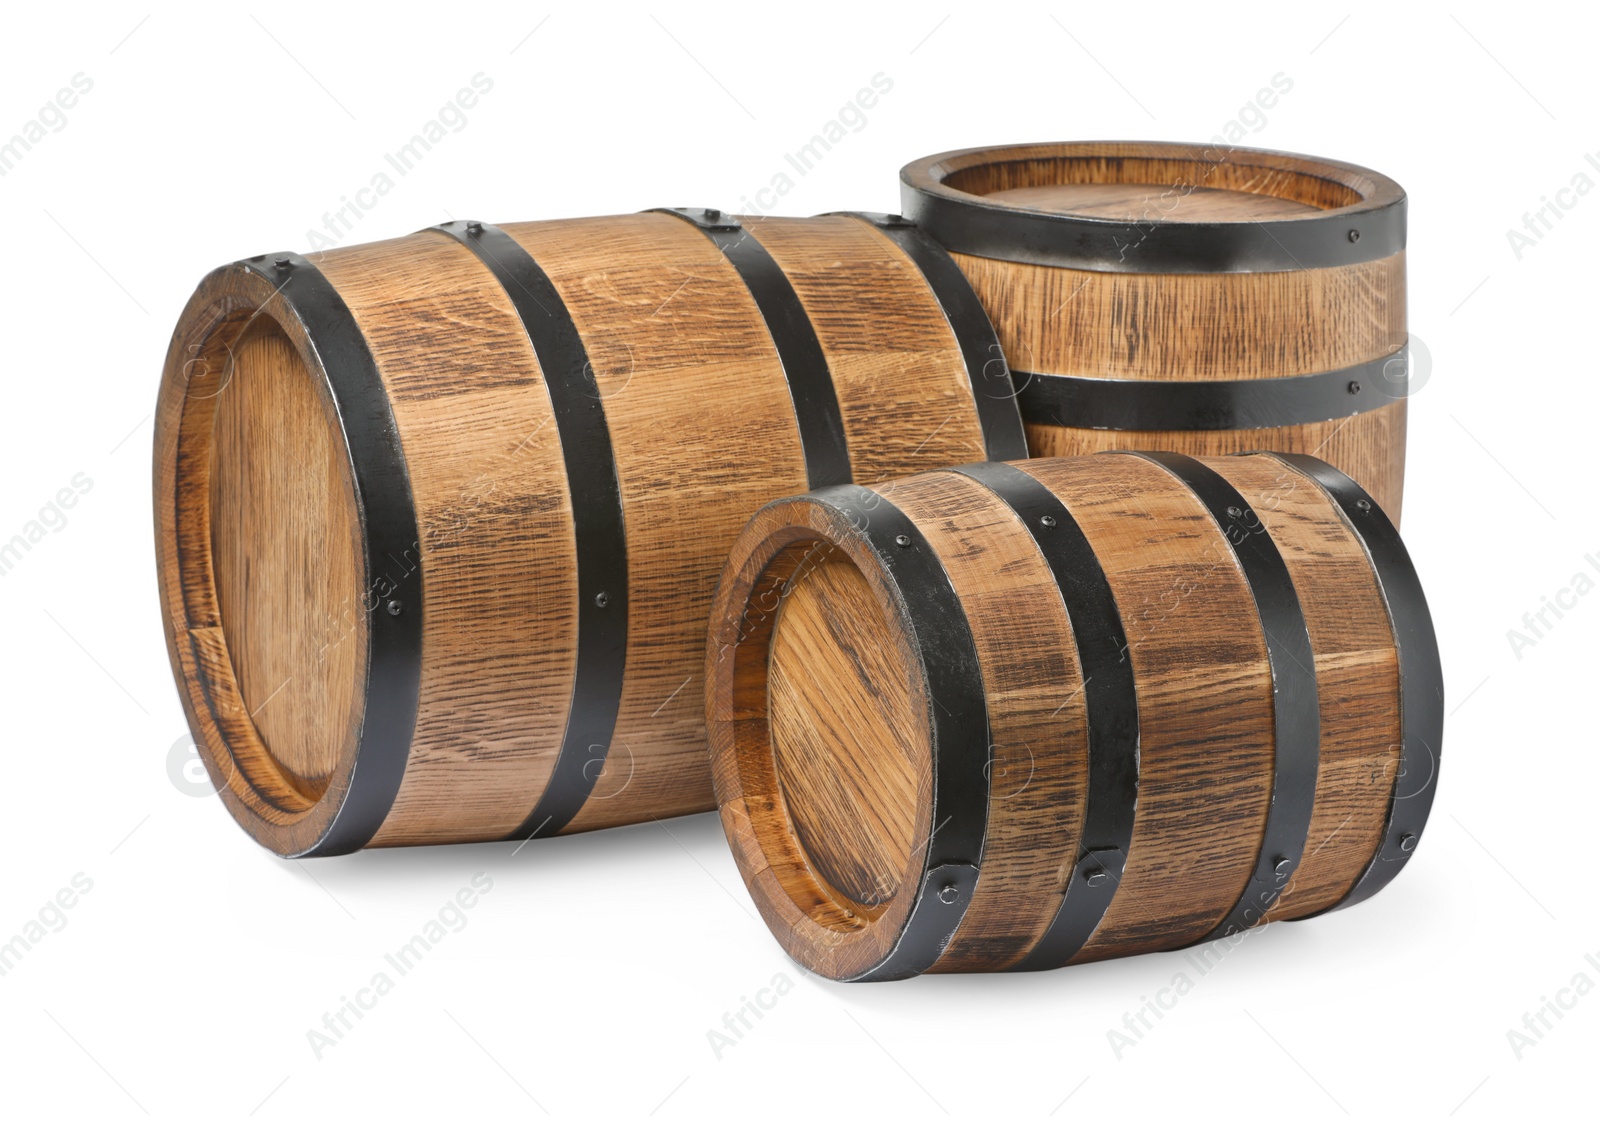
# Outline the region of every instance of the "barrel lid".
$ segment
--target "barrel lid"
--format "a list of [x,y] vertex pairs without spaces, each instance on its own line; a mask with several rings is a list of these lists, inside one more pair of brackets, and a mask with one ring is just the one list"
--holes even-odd
[[901,171],[903,211],[950,251],[989,258],[1091,270],[1136,273],[1275,272],[1346,266],[1388,257],[1405,249],[1406,196],[1398,183],[1368,168],[1314,157],[1214,143],[1095,141],[1029,144],[956,150],[913,161]]
[[169,350],[157,411],[155,463],[159,577],[169,653],[194,742],[225,806],[259,843],[286,857],[352,852],[372,838],[391,806],[404,771],[415,718],[421,665],[422,576],[413,498],[393,414],[374,358],[347,304],[313,262],[288,252],[239,261],[206,277],[181,317]]

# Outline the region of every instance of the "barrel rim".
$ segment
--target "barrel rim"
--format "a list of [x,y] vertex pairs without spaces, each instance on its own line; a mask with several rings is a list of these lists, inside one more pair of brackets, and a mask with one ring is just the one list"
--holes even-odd
[[[158,397],[154,471],[158,579],[169,657],[191,733],[213,785],[234,818],[258,843],[287,858],[342,854],[361,849],[376,833],[391,809],[405,771],[417,713],[422,663],[423,585],[420,541],[409,475],[388,396],[371,349],[343,298],[310,260],[291,251],[240,260],[210,273],[192,297],[172,337]],[[192,533],[181,499],[198,485],[182,475],[184,463],[208,454],[214,406],[190,395],[197,360],[207,347],[225,349],[258,318],[267,318],[286,334],[330,415],[348,460],[345,487],[353,492],[364,573],[365,642],[359,703],[361,720],[353,749],[345,750],[319,796],[307,797],[285,778],[247,713],[219,725],[237,691],[208,677],[206,662],[196,651],[195,629],[215,627],[215,583],[207,531],[199,558],[185,559],[186,532]],[[223,643],[230,681],[234,669]],[[200,484],[209,484],[209,462]]]
[[[1228,146],[1219,160],[1213,146],[1194,143],[1142,141],[1080,141],[987,146],[947,151],[915,160],[901,169],[902,210],[950,251],[992,259],[1100,271],[1157,274],[1279,272],[1354,265],[1397,255],[1406,245],[1406,194],[1399,184],[1383,174],[1356,164],[1275,150]],[[1331,182],[1359,195],[1358,201],[1309,216],[1249,221],[1186,221],[1145,217],[1131,221],[1047,211],[964,191],[947,183],[951,177],[972,168],[1045,159],[1097,159],[1121,160],[1143,158],[1185,160],[1215,168],[1226,163]]]
[[[908,516],[871,487],[845,484],[778,501],[758,511],[736,543],[716,599],[707,643],[708,723],[719,808],[739,867],[763,917],[791,956],[826,976],[843,981],[880,981],[910,978],[930,968],[946,950],[977,890],[988,821],[991,739],[983,673],[964,610],[937,554]],[[748,614],[762,585],[780,592],[768,572],[789,547],[825,542],[839,550],[854,564],[877,596],[886,621],[896,625],[907,659],[906,674],[921,690],[925,727],[919,744],[927,769],[918,775],[917,844],[909,853],[900,882],[869,924],[846,934],[815,920],[823,887],[809,869],[773,864],[770,844],[803,854],[775,790],[762,782],[774,754],[765,721],[766,682],[753,672],[765,663],[781,604],[752,621]]]
[[867,486],[844,486],[812,492],[810,496],[859,519],[858,534],[895,590],[919,657],[932,708],[929,750],[933,788],[929,832],[913,906],[892,950],[873,967],[850,979],[860,981],[900,980],[925,972],[944,952],[976,894],[987,831],[990,784],[988,769],[992,744],[983,669],[965,610],[941,559],[916,524],[888,498]]
[[[908,854],[892,895],[862,915],[848,898],[839,898],[808,861],[798,836],[794,835],[778,777],[770,723],[765,671],[784,600],[821,544],[855,566],[873,592],[885,625],[892,625],[886,646],[897,646],[909,658],[904,667],[922,725],[921,744],[930,745],[935,710],[906,608],[898,590],[852,514],[811,493],[770,502],[750,519],[732,546],[711,610],[706,651],[706,716],[713,782],[720,816],[735,862],[761,916],[781,946],[800,964],[838,981],[866,979],[894,949],[909,920],[924,883],[933,831],[934,774],[919,773],[914,849]],[[846,484],[839,492],[862,490]]]
[[[1399,532],[1374,499],[1353,478],[1316,456],[1295,453],[1263,452],[1312,481],[1327,496],[1365,552],[1390,619],[1398,657],[1402,745],[1379,843],[1358,877],[1339,900],[1319,911],[1297,917],[1297,921],[1353,906],[1375,895],[1394,879],[1414,855],[1432,809],[1442,757],[1444,718],[1442,661],[1424,589]],[[1428,776],[1420,785],[1405,780],[1408,768],[1422,761],[1425,754]]]

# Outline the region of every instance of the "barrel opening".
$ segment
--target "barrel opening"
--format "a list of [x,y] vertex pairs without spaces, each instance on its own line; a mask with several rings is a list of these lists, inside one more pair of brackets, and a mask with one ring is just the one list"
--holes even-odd
[[754,573],[738,624],[733,670],[734,766],[752,820],[755,849],[781,889],[789,914],[809,919],[813,944],[833,935],[894,933],[914,902],[921,870],[918,847],[926,843],[931,780],[926,759],[914,754],[929,749],[926,695],[919,665],[885,586],[868,580],[870,550],[818,536],[815,530],[791,529],[768,544],[766,565]]
[[1166,143],[1075,143],[970,151],[946,156],[908,170],[915,178],[950,191],[1024,209],[1126,220],[1191,220],[1211,222],[1248,222],[1267,218],[1285,219],[1377,202],[1399,190],[1365,170],[1341,163],[1225,145],[1189,145]]
[[173,627],[187,708],[214,780],[270,824],[291,824],[318,807],[347,764],[359,733],[367,660],[367,614],[360,587],[365,571],[361,521],[342,432],[314,350],[262,306],[231,295],[179,328],[190,343],[169,366],[168,384],[181,387],[172,504],[182,614]]

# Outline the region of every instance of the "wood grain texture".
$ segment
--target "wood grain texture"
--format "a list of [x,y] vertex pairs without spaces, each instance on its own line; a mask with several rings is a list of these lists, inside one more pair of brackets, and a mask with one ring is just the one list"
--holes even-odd
[[621,485],[629,558],[629,635],[624,689],[613,744],[588,802],[568,827],[571,832],[705,810],[714,806],[706,766],[701,671],[705,618],[725,553],[746,518],[767,500],[805,488],[804,457],[782,366],[759,311],[738,274],[704,233],[674,216],[649,214],[509,225],[505,228],[546,270],[584,339],[601,393]]
[[[1389,356],[1407,342],[1405,252],[1344,266],[1276,271],[1165,274],[1091,270],[955,254],[995,325],[1009,363],[1017,372],[1150,381],[1232,381],[1297,376],[1338,370]],[[1403,197],[1399,186],[1367,169],[1315,158],[1245,149],[1132,142],[1000,147],[942,155],[907,166],[908,183],[1023,211],[1124,219],[1139,225],[1230,224],[1271,220],[1284,223],[1337,211],[1358,228],[1364,213]],[[1030,454],[1048,457],[1117,449],[1175,450],[1199,455],[1263,449],[1318,454],[1359,481],[1398,523],[1403,493],[1405,403],[1326,422],[1235,431],[1099,431],[1056,420],[1029,420]]]
[[1252,870],[1270,802],[1274,739],[1273,691],[1265,640],[1248,585],[1229,542],[1196,497],[1167,470],[1131,455],[1101,455],[1069,460],[1029,461],[1019,465],[1064,501],[1097,554],[1121,614],[1135,678],[1140,720],[1139,794],[1132,845],[1118,890],[1099,928],[1076,959],[1085,961],[1189,944],[1208,934],[1239,899]]
[[991,196],[1039,186],[1077,185],[1166,186],[1176,193],[1201,189],[1228,191],[1300,203],[1320,211],[1340,209],[1359,214],[1363,207],[1381,205],[1400,192],[1397,184],[1358,166],[1303,155],[1223,145],[1191,145],[1157,142],[1105,142],[1093,141],[975,148],[925,158],[908,166],[903,176],[922,178],[974,196]]
[[1404,252],[1386,259],[1350,266],[1290,272],[1156,275],[1078,270],[954,255],[990,314],[1012,367],[1019,371],[1120,379],[1163,380],[1226,380],[1282,377],[1340,369],[1387,355],[1406,342]]
[[1344,470],[1364,486],[1391,517],[1397,516],[1405,465],[1407,402],[1398,401],[1374,411],[1329,422],[1279,428],[1226,431],[1121,431],[1065,428],[1036,424],[1025,424],[1030,453],[1037,457],[1063,457],[1117,450],[1181,450],[1194,456],[1213,456],[1245,451],[1285,451],[1312,454]]
[[[804,733],[819,715],[777,717],[769,690],[773,636],[788,599],[805,586],[808,574],[833,561],[849,562],[870,591],[883,659],[875,669],[898,669],[910,706],[903,719],[916,727],[903,756],[908,761],[930,747],[932,706],[904,608],[848,515],[803,496],[764,507],[748,523],[733,546],[711,610],[706,657],[706,717],[719,812],[742,876],[778,942],[827,977],[853,978],[878,963],[893,946],[911,910],[921,868],[921,849],[931,835],[932,779],[924,756],[915,774],[911,844],[899,867],[885,866],[878,889],[893,893],[869,903],[838,891],[801,844],[779,774],[773,729]],[[853,772],[870,773],[875,767],[859,742],[844,749]],[[854,690],[867,694],[899,694],[868,679],[857,679]],[[804,636],[815,622],[803,611],[791,630]],[[880,861],[889,855],[881,838],[870,849]],[[791,773],[802,766],[792,755],[787,765]]]
[[[1270,378],[1333,371],[1388,356],[1406,342],[1404,252],[1382,260],[1346,267],[1270,273],[1148,275],[1085,271],[954,255],[992,318],[1011,367],[1019,372],[1143,380],[1228,380]],[[1113,449],[1176,450],[1198,455],[1269,449],[1318,455],[1358,480],[1397,521],[1403,494],[1406,402],[1402,398],[1381,408],[1329,421],[1260,429],[1176,431],[1118,431],[1063,427],[1037,420],[1026,422],[1031,454],[1040,457],[1073,455]]]
[[1196,187],[1173,199],[1168,183],[1090,183],[1041,185],[999,190],[987,194],[989,198],[1031,209],[1133,221],[1157,215],[1169,220],[1193,222],[1249,222],[1310,214],[1322,211],[1315,206],[1280,197],[1220,188]]
[[[420,541],[395,568],[423,570],[422,671],[415,730],[399,792],[371,846],[496,839],[515,831],[541,799],[566,730],[575,669],[578,610],[574,515],[548,389],[541,364],[510,298],[474,253],[442,233],[426,232],[311,257],[346,304],[378,368],[410,477]],[[671,215],[639,215],[508,225],[505,229],[546,271],[584,341],[615,455],[628,550],[629,634],[617,729],[588,801],[564,830],[577,831],[704,810],[713,806],[702,705],[705,619],[726,551],[751,511],[808,485],[793,404],[773,339],[744,281],[703,231]],[[349,590],[349,567],[328,561],[327,513],[307,503],[302,476],[223,473],[257,492],[281,480],[277,524],[223,523],[213,570],[211,484],[215,450],[228,468],[242,424],[203,405],[235,345],[296,356],[318,387],[330,437],[340,434],[316,347],[262,280],[235,266],[213,274],[183,317],[169,357],[157,419],[157,536],[173,663],[196,739],[213,770],[230,782],[228,807],[253,836],[288,855],[313,845],[340,801],[363,718],[360,696],[310,684],[320,676],[306,662],[331,630],[350,651],[345,676],[362,683],[371,662],[365,635],[338,635],[365,614],[367,561],[355,575],[352,618],[320,596],[292,615],[237,578],[269,561],[285,592],[322,582]],[[982,458],[983,444],[960,347],[924,280],[895,245],[860,220],[762,221],[830,358],[856,471],[878,477]],[[271,315],[284,324],[287,345],[249,345],[243,329]],[[281,406],[272,399],[251,443],[277,433]],[[291,666],[298,672],[276,700],[269,685]]]
[[915,690],[893,662],[897,649],[883,645],[899,624],[880,615],[874,593],[854,564],[838,555],[802,572],[782,604],[772,640],[768,674],[773,755],[783,801],[800,848],[835,894],[859,908],[877,905],[897,893],[899,874],[912,847],[919,767],[910,756],[917,729]]
[[415,733],[400,792],[371,846],[499,838],[514,830],[533,808],[549,776],[564,727],[575,656],[577,599],[571,506],[548,394],[536,357],[508,296],[474,254],[440,233],[425,233],[326,253],[313,260],[347,303],[378,364],[397,424],[415,499],[424,587],[423,671]]
[[[256,394],[288,398],[295,440],[316,451],[317,414],[328,437],[339,433],[337,413],[316,353],[298,320],[269,281],[235,265],[208,274],[191,297],[170,343],[155,414],[154,523],[161,608],[169,656],[191,732],[223,805],[258,841],[280,854],[295,855],[314,848],[338,810],[349,784],[354,760],[342,754],[324,775],[325,762],[303,757],[289,744],[282,761],[267,744],[254,716],[266,699],[251,704],[246,697],[261,694],[238,678],[269,647],[228,635],[222,600],[236,608],[264,590],[240,590],[240,576],[260,566],[273,576],[273,589],[307,583],[296,575],[321,541],[324,557],[342,555],[351,544],[359,547],[362,580],[368,572],[364,538],[354,525],[293,534],[288,552],[253,541],[257,529],[266,534],[292,525],[287,509],[257,493],[250,451],[274,434],[271,425],[243,420],[240,410]],[[357,685],[346,693],[330,683],[321,737],[332,750],[354,751],[358,740],[369,661],[364,621],[350,625],[345,672]],[[312,512],[333,521],[354,519],[354,485],[347,459],[333,459],[321,468],[283,473],[289,499],[320,473],[327,493],[350,504],[319,498]],[[267,626],[310,631],[318,645],[329,640],[330,626],[278,616]],[[241,524],[236,508],[245,497],[265,511],[261,524]],[[244,397],[227,397],[243,357]],[[300,691],[302,713],[315,701],[315,692]],[[303,658],[310,640],[294,642],[292,653]],[[256,387],[260,375],[275,385],[270,392]],[[325,586],[320,598],[337,599],[336,590]],[[335,577],[342,565],[335,559],[326,566]],[[340,703],[349,703],[340,731]],[[292,386],[315,401],[315,411]],[[237,666],[233,648],[247,655]],[[337,661],[326,673],[339,678]],[[213,490],[213,466],[221,472]]]
[[871,484],[916,469],[926,469],[966,462],[985,448],[972,400],[974,394],[960,352],[943,311],[920,271],[896,244],[869,222],[846,215],[803,220],[784,218],[751,219],[746,222],[790,280],[805,307],[828,360],[843,417],[854,481]]
[[1386,605],[1363,546],[1316,483],[1267,455],[1201,460],[1228,478],[1245,497],[1279,549],[1299,595],[1313,647],[1322,727],[1315,803],[1304,855],[1287,890],[1263,917],[1266,922],[1298,917],[1326,909],[1344,896],[1378,847],[1402,747],[1398,655]]
[[1087,733],[1082,674],[1070,622],[1055,577],[1023,522],[988,490],[962,474],[937,472],[881,485],[880,492],[917,524],[941,561],[967,617],[981,665],[990,724],[989,831],[984,844],[984,867],[974,901],[933,971],[960,972],[1003,966],[1027,955],[1053,920],[1077,853],[1046,850],[1082,823],[1087,783]]
[[216,397],[210,494],[211,544],[219,617],[243,706],[282,771],[306,795],[318,796],[341,758],[349,754],[363,689],[366,620],[356,614],[365,571],[356,500],[339,468],[346,459],[342,436],[332,428],[315,386],[289,339],[272,321],[258,320],[232,348],[233,370]]
[[[881,726],[869,742],[839,720],[869,716],[890,688],[926,685],[911,629],[884,632],[880,625],[905,624],[892,574],[876,560],[848,516],[806,495],[764,507],[740,536],[711,612],[707,713],[719,807],[740,870],[779,941],[800,963],[829,977],[856,977],[893,951],[915,895],[919,848],[903,849],[905,826],[932,822],[930,729],[895,727],[914,736],[896,750]],[[1188,487],[1170,471],[1129,453],[1018,463],[1069,508],[1104,569],[1124,624],[1139,703],[1139,799],[1125,871],[1106,914],[1075,963],[1200,943],[1222,922],[1244,892],[1264,836],[1274,777],[1274,689],[1266,642],[1250,587],[1227,538]],[[1076,648],[1058,589],[1031,536],[1000,498],[954,472],[933,472],[881,485],[879,489],[919,527],[948,575],[977,646],[995,747],[985,844],[976,891],[962,921],[930,972],[1001,970],[1025,957],[1053,918],[1080,850],[1087,782],[1087,737]],[[1378,842],[1393,785],[1401,719],[1398,656],[1386,608],[1364,548],[1316,481],[1267,455],[1204,460],[1245,495],[1284,558],[1306,618],[1314,655],[1322,746],[1305,856],[1270,919],[1302,916],[1334,905],[1361,875]],[[782,771],[847,776],[858,799],[892,792],[901,805],[912,773],[918,782],[911,820],[858,820],[818,852],[798,830],[786,797],[836,784],[779,785],[772,734],[808,750]],[[828,879],[831,852],[845,845],[898,883],[867,909],[842,899]],[[806,564],[843,558],[852,564],[850,586],[833,585]],[[815,645],[846,624],[850,647]],[[885,642],[863,661],[860,641],[874,634]],[[1014,771],[1021,750],[1031,754],[1022,789]]]

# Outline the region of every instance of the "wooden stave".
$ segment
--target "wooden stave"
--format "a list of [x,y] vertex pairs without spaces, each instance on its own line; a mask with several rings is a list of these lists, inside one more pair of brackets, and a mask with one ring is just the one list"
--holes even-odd
[[[558,453],[518,447],[517,451],[544,461],[537,471],[506,483],[486,451],[471,449],[447,467],[437,450],[420,459],[437,408],[473,384],[497,383],[525,398],[538,398],[544,376],[503,290],[499,295],[485,268],[458,244],[439,232],[424,232],[404,239],[323,253],[316,268],[336,280],[341,293],[351,292],[354,319],[364,334],[385,338],[376,349],[397,418],[396,433],[410,455],[410,469],[422,501],[423,557],[433,562],[421,579],[436,588],[428,607],[453,611],[483,601],[484,619],[497,613],[503,631],[484,640],[491,648],[506,643],[504,624],[509,621],[537,640],[540,626],[518,618],[508,596],[460,589],[461,578],[494,565],[494,545],[483,539],[434,553],[426,530],[435,529],[437,544],[471,542],[471,526],[483,518],[502,527],[511,546],[532,544],[546,550],[546,559],[531,565],[533,588],[546,609],[576,601],[562,586],[572,561],[570,501],[561,478],[550,473]],[[549,758],[507,747],[547,749],[559,735],[559,713],[531,694],[519,705],[503,692],[498,700],[450,704],[452,679],[474,662],[491,683],[507,658],[480,647],[470,631],[456,631],[454,643],[440,634],[441,616],[424,617],[424,649],[433,661],[422,673],[416,735],[394,804],[368,846],[492,839],[516,832],[549,780]],[[580,294],[603,290],[609,282],[596,269],[611,252],[629,249],[629,238],[614,229],[631,225],[692,254],[660,270],[672,276],[673,290],[661,292],[669,300],[709,287],[717,293],[703,303],[701,314],[661,332],[720,352],[725,365],[738,364],[740,383],[765,383],[769,408],[781,407],[788,395],[771,337],[741,281],[715,249],[679,220],[647,214],[615,219],[585,256],[584,239],[597,237],[593,225],[580,235],[573,220],[508,227],[521,246],[552,264],[552,277],[564,298],[582,305]],[[896,282],[879,299],[892,317],[895,305],[912,311],[927,342],[898,358],[899,373],[923,380],[929,364],[938,375],[924,401],[913,400],[911,416],[924,416],[917,437],[867,455],[866,470],[884,475],[950,416],[959,415],[911,461],[924,466],[984,456],[983,438],[971,416],[951,412],[948,404],[972,393],[961,350],[935,296],[904,252],[866,221],[840,218],[812,221],[763,220],[772,227],[817,225],[834,228],[834,237],[876,256]],[[620,788],[602,774],[596,794],[567,830],[574,831],[708,809],[714,804],[704,763],[703,720],[691,682],[699,678],[704,619],[687,612],[677,633],[678,677],[645,705],[637,691],[623,714],[644,726],[657,713],[676,728],[674,755],[659,759],[649,752],[607,761],[607,773],[633,761],[658,763],[649,773],[616,773]],[[704,603],[709,601],[717,566],[745,514],[769,498],[809,486],[798,461],[792,423],[769,413],[771,420],[744,448],[752,453],[743,466],[718,453],[719,499],[700,507],[724,527],[723,544],[707,543],[700,555]],[[193,663],[183,670],[175,651],[172,571],[163,565],[164,606],[174,667],[191,724],[214,777],[236,819],[267,846],[284,855],[320,854],[330,849],[313,837],[276,835],[236,794],[252,786],[208,750],[221,739],[203,734],[204,694],[193,688]],[[447,395],[425,387],[427,368],[414,357],[437,358],[457,309],[431,285],[441,273],[476,279],[466,290],[485,296],[461,321],[480,330],[489,323],[499,345],[497,381],[457,369],[440,380]],[[158,500],[176,490],[171,464],[185,359],[176,336],[163,383],[156,458]],[[457,423],[501,430],[531,413],[506,410],[504,398],[499,411],[480,402],[453,416]],[[819,323],[862,316],[834,308],[825,287],[813,285],[804,303],[807,315]],[[503,496],[476,506],[465,490],[483,473],[492,475]],[[779,255],[788,265],[839,259],[833,252],[796,246]],[[453,777],[486,772],[495,778],[465,801]],[[602,346],[594,363],[603,380],[623,368]],[[171,539],[171,505],[158,506],[157,544]],[[537,667],[513,657],[505,677],[526,681]],[[855,403],[868,403],[872,380],[841,376],[841,385],[859,384]],[[619,442],[639,444],[651,428],[637,419]],[[238,268],[222,268],[215,285],[225,290],[238,282]],[[571,629],[554,616],[542,638],[558,640]],[[734,349],[724,328],[730,320],[741,323],[744,342]],[[636,514],[649,514],[651,500],[642,490],[629,499]],[[565,674],[557,661],[541,685],[560,686]],[[745,501],[728,503],[727,480],[743,491]],[[302,360],[314,367],[316,348],[302,341]],[[615,342],[590,326],[586,342]],[[426,264],[432,271],[407,274],[408,262]],[[603,292],[591,305],[622,304]],[[879,365],[875,377],[879,384],[893,375]],[[529,508],[557,520],[539,524]],[[435,677],[448,666],[455,676]],[[441,459],[439,471],[423,465]],[[538,407],[548,415],[548,395]],[[631,735],[619,728],[622,744]]]
[[[1322,489],[1308,475],[1264,454],[1205,460],[1212,469],[1235,475],[1235,483],[1255,507],[1276,504],[1286,512],[1266,511],[1262,521],[1275,543],[1286,544],[1285,557],[1300,586],[1312,585],[1329,599],[1304,601],[1315,613],[1307,619],[1317,651],[1317,672],[1329,680],[1318,684],[1319,711],[1324,723],[1324,753],[1319,760],[1310,854],[1273,908],[1258,922],[1309,916],[1353,902],[1352,890],[1377,852],[1392,789],[1396,789],[1395,763],[1386,746],[1373,747],[1373,732],[1367,732],[1355,714],[1386,702],[1387,734],[1400,724],[1394,636],[1364,655],[1350,649],[1351,625],[1364,620],[1367,634],[1391,632],[1388,609],[1363,546]],[[729,729],[730,687],[717,648],[727,644],[726,626],[740,600],[738,583],[728,584],[748,569],[751,560],[782,545],[784,537],[811,536],[817,528],[843,529],[849,543],[848,527],[828,512],[819,528],[794,507],[818,505],[808,497],[776,503],[760,513],[736,546],[713,619],[708,656],[708,723],[711,728],[720,810],[737,861],[763,915],[786,950],[804,965],[833,978],[858,979],[871,967],[870,957],[841,964],[832,951],[840,946],[824,932],[810,931],[783,908],[782,890],[763,877],[761,861],[773,807],[782,808],[782,799],[765,798],[769,811],[752,814],[741,790],[741,757],[734,752],[734,731]],[[1214,897],[1210,908],[1199,915],[1169,915],[1167,926],[1153,930],[1129,906],[1169,888],[1173,876],[1150,869],[1148,828],[1136,829],[1128,860],[1130,898],[1124,901],[1122,888],[1090,944],[1074,958],[1074,962],[1202,943],[1224,916],[1228,900]],[[1026,967],[1027,946],[983,948],[981,937],[977,947],[954,945],[926,971],[939,972]],[[1082,472],[1088,465],[1129,460],[1129,455],[1099,455],[1075,459],[1033,460],[1017,466],[1059,490],[1076,472],[1078,492],[1093,496],[1097,484]],[[955,472],[932,472],[882,486],[904,511],[917,512],[917,495],[936,497],[943,488],[935,484],[958,477]],[[1056,856],[1055,885],[1041,879],[1035,884],[1033,938],[1053,909],[1074,859]],[[947,524],[946,545],[957,545],[969,537],[958,508],[928,504],[926,514]],[[983,615],[971,613],[970,578],[963,578],[959,565],[950,573],[978,637],[984,633]],[[1181,504],[1184,490],[1161,485],[1159,477],[1169,472],[1149,466],[1155,474],[1137,488],[1140,500],[1164,491]],[[986,867],[956,939],[986,910]],[[1238,894],[1255,859],[1259,836],[1233,862],[1238,878],[1229,890]],[[1105,536],[1076,501],[1071,509],[1094,540]],[[982,548],[1000,553],[1008,571],[1015,568],[1012,555],[1003,552],[996,537],[989,537]],[[1339,542],[1345,560],[1336,569],[1328,566],[1330,538]],[[1118,500],[1112,500],[1110,526],[1126,528],[1138,524],[1114,513]],[[1301,546],[1297,527],[1317,526],[1318,534]],[[1142,867],[1155,882],[1139,892],[1136,874]],[[746,688],[741,710],[748,715],[756,691]],[[1052,869],[1037,859],[1043,849],[1034,851],[1035,871],[1047,875]],[[1142,819],[1149,824],[1150,800],[1141,792]],[[991,800],[990,836],[995,834],[996,801]],[[887,587],[886,615],[895,608],[891,586]],[[1004,717],[990,717],[997,731],[1006,727]],[[890,901],[888,914],[904,914],[904,908]],[[1353,593],[1352,579],[1365,591]],[[1118,586],[1124,598],[1134,591]],[[849,544],[838,547],[855,556]],[[790,866],[804,869],[804,859]],[[875,587],[880,579],[868,574]]]
[[[1136,261],[1106,263],[1068,249],[1036,256],[1025,245],[1007,253],[957,241],[936,225],[929,232],[945,240],[993,319],[1020,389],[1034,373],[1043,378],[1090,378],[1086,391],[1111,405],[1120,398],[1110,380],[1141,381],[1156,398],[1160,382],[1188,380],[1247,382],[1326,374],[1323,419],[1292,422],[1267,405],[1227,429],[1193,422],[1182,428],[1074,426],[1036,410],[1024,411],[1033,456],[1063,456],[1118,449],[1175,450],[1200,455],[1264,449],[1316,454],[1365,484],[1397,523],[1402,507],[1406,402],[1395,386],[1409,366],[1405,309],[1404,191],[1378,173],[1338,162],[1236,147],[1215,159],[1226,169],[1228,159],[1334,185],[1357,198],[1350,204],[1328,199],[1314,221],[1327,229],[1328,263],[1289,258],[1266,269],[1162,263],[1141,273]],[[944,182],[983,171],[988,160],[998,169],[1066,154],[1108,154],[1107,161],[1192,158],[1209,150],[1167,143],[1075,143],[967,150],[921,159],[902,170],[903,209],[918,216],[931,201],[956,212],[983,207],[989,227],[1004,232],[1008,213]],[[1247,225],[1155,220],[1143,226],[1150,232],[1225,239]],[[1340,379],[1342,369],[1386,364],[1383,391],[1370,380]],[[1347,240],[1347,233],[1372,225],[1378,215],[1391,217],[1389,237]],[[1048,232],[1052,218],[1020,206],[1009,217]],[[1359,412],[1337,403],[1340,386],[1364,386]],[[1289,230],[1293,218],[1274,224]],[[1055,216],[1057,224],[1080,218]]]

